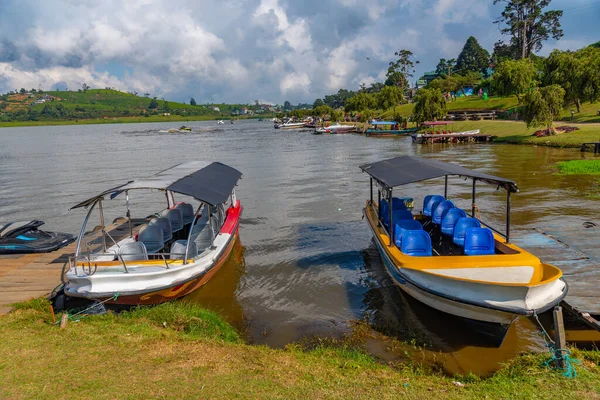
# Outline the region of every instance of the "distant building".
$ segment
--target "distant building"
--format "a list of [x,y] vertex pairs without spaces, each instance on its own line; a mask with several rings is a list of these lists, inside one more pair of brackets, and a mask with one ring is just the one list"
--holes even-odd
[[248,107],[242,107],[240,111],[240,115],[247,115],[249,112],[247,108]]
[[426,81],[426,84],[428,84],[432,81],[440,76],[439,74],[434,71],[428,71],[430,72],[425,72],[421,78],[418,80],[422,80]]
[[211,106],[212,110],[216,112],[220,112],[220,108],[216,106]]

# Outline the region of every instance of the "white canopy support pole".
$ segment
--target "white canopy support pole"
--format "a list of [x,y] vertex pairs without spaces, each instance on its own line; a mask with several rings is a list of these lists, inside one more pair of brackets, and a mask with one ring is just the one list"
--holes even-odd
[[102,199],[98,200],[99,206],[100,221],[102,229],[101,228],[102,240],[103,252],[105,252],[105,254],[107,250],[106,241],[106,235],[104,218],[103,211],[102,203]]
[[130,212],[130,204],[129,199],[128,190],[124,193],[126,193],[126,209],[127,207],[126,215],[128,219],[128,221],[130,237],[131,238],[133,237],[132,230],[132,222]]
[[74,256],[76,261],[79,254],[81,244],[85,231],[86,226],[89,219],[94,208],[98,201],[95,201],[97,202],[92,203],[82,225],[80,232],[78,236],[77,243]]

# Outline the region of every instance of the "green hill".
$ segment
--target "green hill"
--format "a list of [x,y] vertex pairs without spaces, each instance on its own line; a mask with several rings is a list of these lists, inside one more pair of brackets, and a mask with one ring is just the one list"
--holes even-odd
[[74,91],[60,91],[28,92],[16,94],[7,94],[0,96],[0,125],[10,125],[70,123],[129,122],[167,120],[183,120],[228,118],[235,112],[246,108],[248,113],[245,117],[255,114],[268,115],[273,113],[259,105],[227,104],[215,104],[193,105],[161,99],[142,96],[111,89],[89,89]]

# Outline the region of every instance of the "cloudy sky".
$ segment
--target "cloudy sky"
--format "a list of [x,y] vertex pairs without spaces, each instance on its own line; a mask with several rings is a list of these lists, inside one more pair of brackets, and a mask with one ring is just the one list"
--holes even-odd
[[[405,48],[413,51],[420,62],[416,74],[434,69],[439,58],[455,58],[470,35],[474,36],[490,51],[501,35],[492,21],[499,15],[502,7],[483,0],[148,0],[0,0],[0,93],[17,88],[76,89],[84,82],[93,87],[113,86],[122,90],[135,90],[178,101],[188,101],[192,95],[198,102],[249,102],[256,100],[278,103],[288,100],[293,103],[308,102],[342,88],[357,89],[360,84],[383,80],[388,62],[392,60],[394,51]],[[565,11],[562,21],[565,35],[559,42],[547,41],[541,53],[546,55],[554,48],[575,49],[600,40],[600,0],[553,0],[551,7]]]

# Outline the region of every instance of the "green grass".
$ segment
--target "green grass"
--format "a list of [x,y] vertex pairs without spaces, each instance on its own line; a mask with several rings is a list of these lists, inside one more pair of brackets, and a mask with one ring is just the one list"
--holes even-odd
[[485,120],[483,121],[457,121],[450,126],[453,131],[463,131],[476,129],[480,129],[482,134],[488,134],[496,136],[494,142],[499,143],[524,144],[557,147],[561,147],[580,148],[582,143],[600,141],[600,124],[575,124],[560,122],[554,123],[557,125],[565,125],[576,126],[580,129],[570,133],[565,133],[553,136],[539,137],[532,136],[538,128],[527,129],[525,122],[515,121],[494,120],[496,121]]
[[584,174],[589,175],[600,175],[600,158],[595,160],[573,160],[561,162],[557,163],[558,173],[565,175],[580,175]]
[[[324,342],[307,350],[304,346],[292,345],[283,350],[243,344],[231,328],[216,315],[191,304],[173,303],[117,315],[90,316],[77,322],[69,322],[64,330],[52,324],[47,302],[38,300],[16,306],[13,313],[0,317],[0,398],[203,398],[220,399],[243,398],[317,398],[446,399],[517,398],[522,399],[597,398],[600,392],[600,352],[574,352],[582,362],[576,379],[563,378],[559,372],[546,369],[540,364],[548,359],[547,354],[518,356],[490,378],[464,377],[448,377],[438,372],[411,363],[383,364],[363,352],[358,342],[351,345]],[[455,387],[454,380],[460,380],[465,387]]]
[[[506,110],[514,108],[518,106],[518,104],[516,96],[508,97],[496,97],[492,96],[485,100],[476,96],[457,98],[456,101],[447,103],[447,107],[448,111],[468,109],[477,110],[477,109],[494,110]],[[576,112],[572,121],[573,123],[600,122],[600,116],[596,114],[600,108],[600,102],[590,103],[585,102],[581,106],[581,112]],[[397,106],[395,110],[405,117],[409,117],[413,113],[414,107],[413,103]],[[576,110],[575,106],[567,104],[561,115],[558,119],[567,122],[571,122],[571,109]],[[389,117],[392,113],[388,111],[384,113],[384,117]]]

